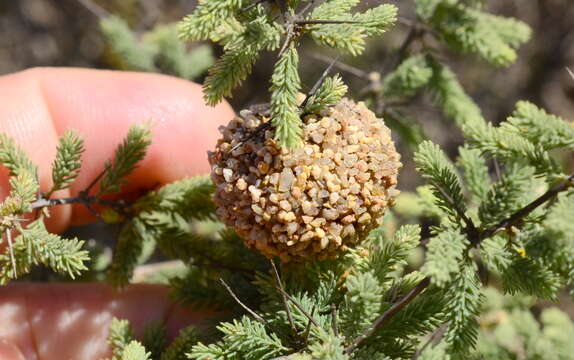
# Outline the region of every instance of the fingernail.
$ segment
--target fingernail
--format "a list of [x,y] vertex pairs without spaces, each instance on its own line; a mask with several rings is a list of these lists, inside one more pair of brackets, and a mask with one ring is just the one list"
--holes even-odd
[[4,339],[0,339],[0,359],[3,360],[26,360],[25,358],[17,346],[10,342]]

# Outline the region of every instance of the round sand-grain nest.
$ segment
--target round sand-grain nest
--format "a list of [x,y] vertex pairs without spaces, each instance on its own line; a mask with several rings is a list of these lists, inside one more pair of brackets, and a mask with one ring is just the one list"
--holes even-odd
[[396,188],[398,170],[402,165],[391,138],[390,130],[362,103],[357,104],[350,100],[345,99],[320,115],[307,115],[304,120],[304,144],[295,150],[283,150],[274,139],[273,127],[265,130],[241,144],[260,125],[271,120],[267,105],[259,105],[243,111],[225,127],[219,128],[223,136],[218,142],[215,151],[208,154],[216,187],[214,198],[219,218],[244,238],[247,245],[268,257],[278,256],[285,262],[316,258],[321,259],[333,257],[360,242],[373,227],[377,226],[386,208],[392,204],[398,192]]

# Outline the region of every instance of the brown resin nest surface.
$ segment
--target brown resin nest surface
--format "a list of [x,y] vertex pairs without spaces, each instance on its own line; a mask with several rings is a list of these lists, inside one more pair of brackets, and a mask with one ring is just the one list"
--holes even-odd
[[223,136],[218,142],[215,151],[208,154],[216,187],[214,198],[219,218],[244,238],[247,245],[268,257],[279,256],[283,262],[330,258],[361,242],[373,227],[377,226],[386,208],[392,204],[398,192],[396,188],[398,170],[401,166],[400,155],[396,152],[389,129],[362,103],[357,104],[350,100],[344,99],[321,115],[307,115],[304,120],[304,143],[297,149],[289,151],[281,148],[275,140],[273,128],[265,130],[238,146],[244,140],[261,124],[271,120],[267,105],[259,105],[243,111],[225,127],[219,128]]

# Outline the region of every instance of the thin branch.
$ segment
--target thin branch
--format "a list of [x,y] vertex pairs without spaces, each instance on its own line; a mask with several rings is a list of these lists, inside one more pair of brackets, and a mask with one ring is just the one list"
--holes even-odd
[[420,282],[408,293],[396,303],[394,304],[378,318],[375,321],[365,332],[354,340],[350,346],[345,349],[346,354],[352,354],[356,349],[360,348],[365,343],[368,338],[379,330],[395,315],[407,305],[426,288],[430,285],[430,278],[426,277]]
[[338,55],[324,71],[321,76],[318,80],[314,85],[304,100],[299,107],[303,110],[306,106],[311,97],[313,97],[319,89],[326,79],[328,75],[340,57]]
[[111,166],[108,162],[105,167],[92,181],[81,193],[87,196],[91,190],[97,183],[100,179],[101,180],[108,170],[109,170]]
[[[338,61],[335,63],[335,67],[339,68],[341,70],[349,73],[359,78],[366,80],[370,80],[369,73],[355,67]],[[311,58],[324,62],[329,64],[333,62],[332,58],[325,56],[321,54],[310,54]]]
[[500,222],[485,230],[480,235],[480,240],[487,238],[493,235],[498,231],[518,224],[534,210],[548,201],[553,199],[561,192],[565,191],[574,186],[574,173],[565,180],[551,188],[545,193],[524,207]]
[[284,42],[279,52],[277,58],[281,58],[283,54],[286,50],[290,43],[293,37],[294,31],[294,26],[292,23],[288,23],[290,24],[287,24],[286,33],[286,37]]
[[572,72],[572,70],[568,67],[566,67],[566,71],[569,73],[570,77],[574,80],[574,72]]
[[307,344],[310,333],[311,319],[314,316],[316,309],[315,305],[314,305],[311,311],[311,318],[309,318],[309,320],[306,326],[305,333],[304,331],[303,343],[306,344]]
[[463,220],[466,225],[466,230],[468,237],[469,235],[470,240],[473,245],[477,245],[480,240],[479,238],[478,231],[472,219],[468,217],[465,213],[446,191],[439,186],[433,182],[431,182],[433,186],[438,189],[441,194],[449,203],[455,210],[461,219]]
[[495,171],[496,177],[496,181],[500,180],[502,176],[501,175],[501,171],[499,163],[497,159],[495,157],[493,160],[493,163]]
[[339,336],[338,325],[338,314],[337,307],[335,304],[331,304],[331,313],[332,317],[331,319],[334,336],[337,337]]
[[287,315],[289,323],[293,332],[294,332],[294,335],[297,335],[297,330],[288,304],[287,298],[284,294],[284,290],[282,282],[280,278],[279,273],[275,264],[273,260],[271,259],[270,259],[277,286],[279,286],[282,291],[281,290],[282,299]]
[[308,25],[312,25],[331,24],[354,24],[363,23],[363,22],[347,20],[318,20],[314,19],[312,20],[300,20],[294,21],[294,24],[301,26]]
[[239,299],[233,292],[229,286],[227,285],[223,279],[220,279],[220,281],[225,288],[238,304],[250,314],[258,321],[265,325],[268,325],[266,320],[262,317],[252,310],[242,302]]
[[9,228],[6,232],[8,245],[9,255],[10,253],[10,258],[12,266],[14,280],[15,279],[17,278],[17,272],[16,261],[14,256],[12,239],[11,235],[11,231]]
[[320,327],[318,322],[293,298],[281,288],[277,286],[276,287],[277,289],[293,303],[295,307],[296,307],[312,322],[314,326],[319,327]]
[[242,13],[250,10],[258,5],[268,1],[269,0],[259,0],[238,10],[238,13]]
[[299,17],[304,17],[314,4],[316,0],[312,0],[296,15]]
[[95,217],[99,220],[104,221],[103,216],[94,209],[93,204],[87,203],[84,204],[84,205],[89,212]]
[[47,207],[57,206],[61,205],[78,204],[91,205],[95,204],[98,205],[102,205],[112,207],[118,209],[124,209],[129,208],[132,204],[127,202],[123,200],[116,200],[102,199],[95,196],[75,196],[77,197],[58,198],[54,199],[40,198],[35,201],[31,204],[32,209],[39,209]]
[[110,16],[110,13],[106,10],[94,2],[90,0],[77,0],[81,5],[94,15],[100,19],[102,19]]
[[440,340],[444,335],[448,327],[447,323],[446,323],[436,328],[426,342],[424,343],[422,347],[417,350],[413,355],[411,359],[414,360],[418,359],[424,350],[432,343],[436,343],[440,342]]

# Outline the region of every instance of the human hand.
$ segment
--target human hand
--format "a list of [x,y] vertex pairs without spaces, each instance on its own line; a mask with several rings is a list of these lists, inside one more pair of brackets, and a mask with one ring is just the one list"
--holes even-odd
[[[50,165],[55,157],[58,137],[69,129],[75,130],[84,140],[86,151],[83,155],[82,171],[71,188],[55,193],[55,197],[74,196],[84,189],[102,169],[133,123],[147,121],[152,123],[153,140],[146,157],[129,178],[125,191],[131,192],[178,180],[183,177],[209,172],[206,151],[214,146],[217,136],[215,129],[233,117],[232,109],[226,104],[211,108],[204,105],[200,86],[185,81],[160,75],[76,69],[39,68],[0,78],[0,132],[9,134],[39,168],[39,178],[43,192],[49,190],[51,183]],[[169,300],[166,288],[158,285],[133,285],[119,293],[106,284],[51,284],[15,283],[0,288],[0,360],[99,359],[110,355],[106,341],[109,323],[113,316],[129,319],[138,333],[146,323],[162,321],[173,336],[181,327],[198,322],[209,314],[204,311],[180,308]],[[53,207],[47,225],[51,231],[60,232],[70,225],[85,223],[93,218],[81,205]],[[9,192],[7,171],[0,168],[0,198],[4,198]]]

